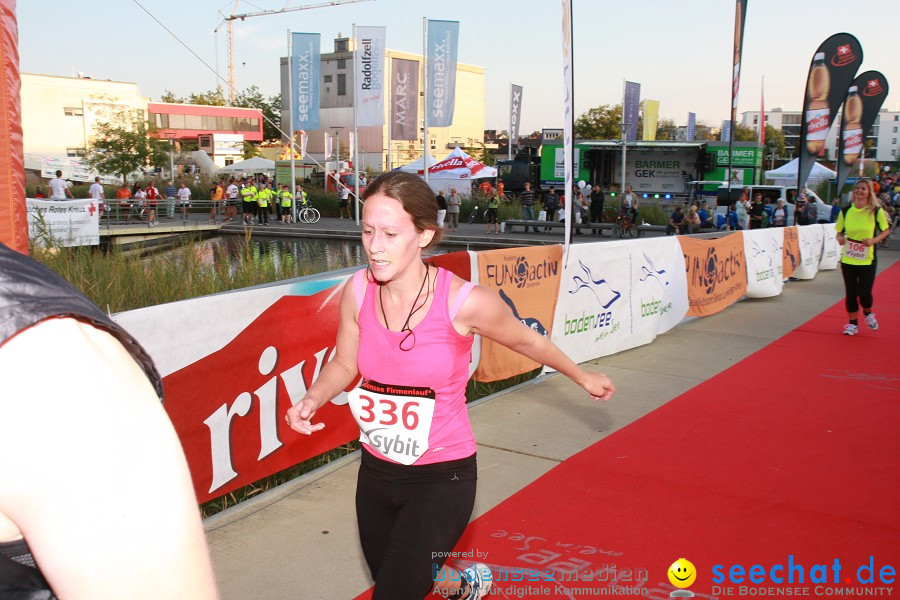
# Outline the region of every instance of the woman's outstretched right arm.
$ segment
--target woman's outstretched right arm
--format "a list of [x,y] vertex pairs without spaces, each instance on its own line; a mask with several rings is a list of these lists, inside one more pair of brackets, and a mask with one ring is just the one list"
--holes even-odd
[[357,353],[359,342],[359,330],[357,316],[359,311],[353,289],[353,277],[344,284],[340,305],[340,318],[337,335],[336,352],[334,358],[323,367],[318,377],[313,383],[304,397],[287,411],[286,421],[294,431],[302,434],[309,435],[324,428],[325,424],[320,422],[315,424],[311,422],[317,410],[335,397],[354,381],[357,375]]

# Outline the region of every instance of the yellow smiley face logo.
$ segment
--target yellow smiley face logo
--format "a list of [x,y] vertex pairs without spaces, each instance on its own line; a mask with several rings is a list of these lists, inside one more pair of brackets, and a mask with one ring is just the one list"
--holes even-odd
[[696,578],[696,570],[693,564],[685,558],[679,558],[668,568],[668,578],[671,584],[678,588],[686,588],[692,585]]

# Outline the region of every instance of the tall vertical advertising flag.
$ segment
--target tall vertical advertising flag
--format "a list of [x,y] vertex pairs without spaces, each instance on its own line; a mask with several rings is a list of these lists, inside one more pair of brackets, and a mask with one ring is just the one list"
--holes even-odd
[[[736,121],[736,113],[738,105],[742,48],[744,33],[744,23],[746,18],[747,0],[736,0],[733,55],[732,90],[732,100],[729,123],[728,138],[722,137],[723,141],[727,139],[729,143],[729,150],[728,154],[729,158],[729,173],[732,169],[733,147],[733,134],[732,129]],[[729,177],[729,190],[731,185]]]
[[356,27],[357,44],[354,54],[355,84],[355,102],[357,102],[356,117],[358,126],[379,126],[384,124],[385,66],[386,27],[363,27]]
[[292,33],[290,66],[291,70],[291,86],[293,121],[294,128],[308,131],[320,129],[320,120],[319,107],[321,70],[320,49],[320,33]]
[[625,94],[623,108],[623,121],[625,125],[627,141],[635,141],[637,138],[637,132],[640,102],[640,84],[626,81],[625,86]]
[[760,145],[765,146],[765,129],[766,125],[765,120],[764,89],[764,77],[761,84],[760,109],[760,113],[758,135],[758,141]]
[[686,141],[694,141],[696,134],[696,113],[692,112],[688,112],[687,128]]
[[744,33],[744,25],[748,0],[736,0],[735,22],[734,35],[732,92],[731,121],[734,122],[738,105],[742,48]]
[[510,109],[510,125],[509,138],[510,148],[514,145],[518,144],[519,134],[519,128],[521,111],[523,92],[522,86],[513,84],[511,86]]
[[843,107],[838,143],[837,174],[837,189],[841,190],[852,168],[862,155],[865,137],[869,132],[889,91],[889,86],[884,75],[876,71],[867,71],[855,78],[849,89]]
[[838,33],[825,40],[815,52],[810,66],[801,121],[800,140],[798,150],[798,188],[804,187],[817,157],[824,152],[826,138],[837,111],[845,99],[849,88],[863,59],[862,49],[857,39],[848,33]]
[[391,140],[418,140],[418,128],[419,66],[419,61],[392,58],[391,81]]
[[564,229],[564,245],[567,252],[571,236],[574,175],[574,100],[573,49],[572,24],[572,0],[561,0],[562,24],[562,43],[564,86],[564,113],[563,128],[565,179],[564,195],[566,216],[566,223],[570,225]]
[[428,20],[427,29],[427,83],[426,114],[428,126],[445,127],[452,124],[455,101],[455,89],[459,34],[459,21]]
[[656,140],[656,134],[658,121],[659,107],[659,101],[646,99],[645,103],[643,129],[642,139],[648,141]]

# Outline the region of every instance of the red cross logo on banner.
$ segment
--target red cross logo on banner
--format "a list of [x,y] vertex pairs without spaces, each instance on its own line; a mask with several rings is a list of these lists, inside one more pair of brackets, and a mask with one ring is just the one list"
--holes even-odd
[[96,208],[93,202],[91,202],[88,209],[90,216],[94,216],[93,215],[96,210]]

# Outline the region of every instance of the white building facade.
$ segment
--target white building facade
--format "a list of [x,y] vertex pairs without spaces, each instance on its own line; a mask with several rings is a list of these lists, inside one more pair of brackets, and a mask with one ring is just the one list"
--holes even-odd
[[[873,158],[881,162],[894,162],[900,159],[900,111],[881,110],[875,120],[871,130],[866,138],[866,142],[873,141],[875,156],[867,155],[867,158]],[[782,132],[785,137],[786,156],[777,158],[788,158],[795,157],[796,148],[799,143],[802,111],[787,111],[777,108],[765,113],[766,124]],[[827,159],[833,160],[837,153],[838,138],[841,116],[839,111],[826,139]],[[760,111],[749,111],[742,113],[742,125],[758,132],[760,127]]]

